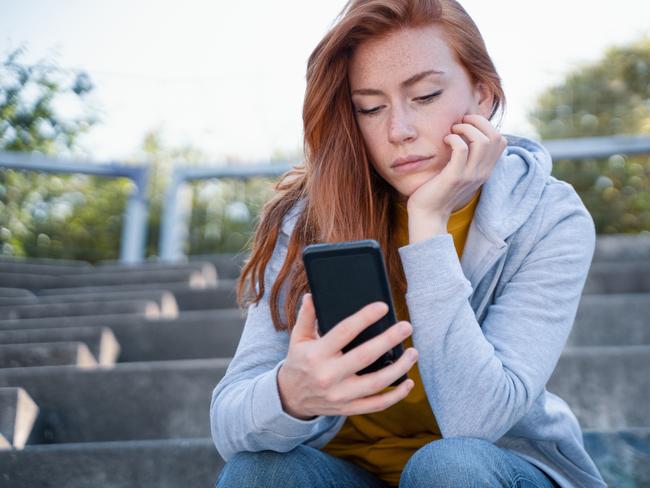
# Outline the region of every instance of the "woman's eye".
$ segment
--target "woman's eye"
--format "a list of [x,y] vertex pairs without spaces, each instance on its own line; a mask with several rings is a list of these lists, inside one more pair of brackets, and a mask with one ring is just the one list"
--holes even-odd
[[[442,94],[443,90],[441,90],[425,96],[415,98],[415,100],[424,103],[428,103],[438,96]],[[363,115],[367,115],[369,116],[376,115],[383,106],[373,108],[369,109],[360,109],[362,108],[357,109],[357,112]]]
[[433,93],[422,97],[416,98],[416,100],[425,102],[425,103],[433,100],[433,99],[441,94],[442,94],[442,90]]
[[376,107],[374,108],[365,110],[363,109],[358,109],[357,112],[363,115],[372,115],[376,114],[381,107]]

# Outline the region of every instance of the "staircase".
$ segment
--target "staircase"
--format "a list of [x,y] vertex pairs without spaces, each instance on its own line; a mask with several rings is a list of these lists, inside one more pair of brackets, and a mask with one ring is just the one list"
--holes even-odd
[[[224,463],[210,439],[209,404],[213,388],[225,372],[239,340],[246,316],[236,308],[234,287],[242,255],[196,256],[187,263],[171,265],[148,263],[128,267],[109,262],[93,266],[83,262],[39,260],[20,261],[0,260],[0,487],[148,487],[213,486]],[[572,333],[547,388],[568,402],[583,426],[585,444],[609,485],[620,487],[650,486],[650,276],[650,236],[599,236],[596,252]]]

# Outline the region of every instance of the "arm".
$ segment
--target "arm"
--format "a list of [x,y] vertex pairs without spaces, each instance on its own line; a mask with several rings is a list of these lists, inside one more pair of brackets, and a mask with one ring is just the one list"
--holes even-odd
[[331,431],[340,417],[319,416],[307,421],[292,417],[283,410],[277,384],[277,374],[288,352],[289,338],[287,331],[277,332],[272,323],[269,302],[270,289],[286,255],[287,236],[281,232],[265,273],[265,293],[258,305],[250,305],[240,342],[224,376],[215,387],[212,396],[210,411],[211,430],[213,441],[222,458],[226,461],[239,451],[251,451],[270,450],[286,452],[303,443],[316,442],[324,434]]
[[[425,390],[443,437],[468,436],[482,438],[494,442],[512,428],[526,413],[545,387],[556,365],[571,329],[594,251],[595,235],[593,220],[573,190],[566,187],[547,201],[545,213],[534,245],[518,269],[489,308],[481,327],[477,321],[468,300],[473,290],[464,275],[450,234],[437,234],[399,249],[408,283],[406,298],[414,330],[414,345],[420,352],[419,366]],[[555,208],[567,208],[567,200],[571,208],[558,215]]]

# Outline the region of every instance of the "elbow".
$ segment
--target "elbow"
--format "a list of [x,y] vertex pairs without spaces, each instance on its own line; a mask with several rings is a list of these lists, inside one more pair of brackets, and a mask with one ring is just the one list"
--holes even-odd
[[504,379],[501,387],[494,389],[490,399],[486,398],[466,403],[450,409],[442,409],[436,414],[436,418],[442,438],[455,437],[469,437],[481,439],[493,443],[497,441],[522,419],[531,408],[535,400],[530,390],[520,378],[504,370]]
[[211,435],[213,443],[217,451],[225,463],[237,452],[232,448],[232,444],[228,440],[228,433],[224,427],[223,416],[219,406],[217,395],[217,390],[215,387],[212,397],[209,415]]

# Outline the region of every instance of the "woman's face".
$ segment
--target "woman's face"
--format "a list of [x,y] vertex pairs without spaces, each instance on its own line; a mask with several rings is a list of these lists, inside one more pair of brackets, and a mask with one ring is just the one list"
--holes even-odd
[[[492,96],[482,83],[473,86],[467,72],[459,63],[445,40],[442,28],[436,24],[423,27],[409,28],[393,32],[386,37],[367,40],[357,47],[349,63],[348,71],[353,109],[372,163],[377,172],[399,192],[403,202],[421,185],[439,173],[451,159],[451,148],[442,141],[450,133],[452,125],[460,122],[465,114],[479,114],[487,118],[492,111]],[[407,170],[393,167],[396,159],[416,156],[428,158],[416,168]]]

